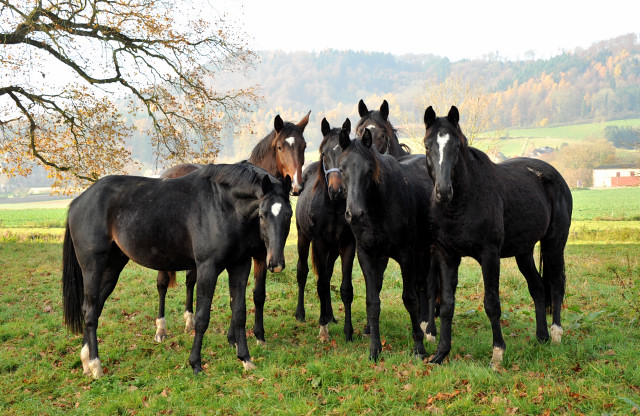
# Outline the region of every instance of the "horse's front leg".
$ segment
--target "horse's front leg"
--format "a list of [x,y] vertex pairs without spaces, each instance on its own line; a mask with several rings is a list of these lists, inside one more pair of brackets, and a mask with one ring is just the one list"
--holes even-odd
[[427,356],[423,343],[424,334],[419,322],[419,312],[420,308],[418,295],[416,290],[418,285],[416,283],[416,270],[415,256],[406,254],[400,261],[403,284],[403,288],[402,297],[404,305],[408,312],[410,317],[412,328],[412,334],[414,341],[414,346],[413,353],[423,358]]
[[458,270],[461,258],[453,255],[453,257],[445,256],[444,253],[440,253],[432,258],[432,261],[438,261],[438,266],[440,270],[441,282],[440,331],[440,339],[435,354],[429,358],[429,362],[437,364],[441,364],[450,352],[451,348],[452,320],[454,314],[455,304],[455,296],[458,280]]
[[352,312],[351,313],[353,298],[352,271],[355,254],[355,241],[350,241],[349,244],[342,247],[340,252],[342,268],[342,279],[340,291],[341,297],[344,307],[345,316],[344,329],[343,329],[346,341],[352,341],[353,337]]
[[491,362],[491,367],[498,368],[501,366],[506,345],[502,335],[500,319],[501,315],[501,311],[499,291],[500,258],[498,252],[491,252],[484,255],[481,262],[484,285],[485,289],[484,302],[485,311],[491,323],[493,336],[493,352]]
[[248,259],[236,265],[227,268],[229,276],[229,286],[232,310],[231,326],[234,328],[237,357],[242,361],[245,370],[250,370],[255,368],[248,349],[246,333],[246,289],[252,261]]
[[157,342],[161,342],[165,339],[167,334],[166,330],[165,307],[166,294],[171,280],[170,272],[166,271],[158,271],[157,278],[157,288],[159,299],[158,312],[158,316],[156,320],[156,324],[157,330],[154,339]]
[[424,285],[422,296],[424,297],[421,307],[427,308],[421,312],[421,316],[427,320],[424,326],[425,337],[428,342],[436,342],[437,329],[435,319],[439,309],[438,298],[440,291],[440,271],[439,260],[434,258],[437,254],[435,250],[431,250],[428,260],[423,266],[428,271]]
[[308,260],[309,249],[311,242],[309,238],[298,228],[298,239],[297,243],[298,257],[296,277],[298,288],[298,298],[295,316],[298,321],[303,322],[306,315],[304,303],[305,288],[309,271]]
[[266,277],[267,273],[266,260],[266,253],[265,256],[260,258],[254,258],[254,276],[255,280],[253,293],[254,297],[255,313],[255,319],[253,331],[259,345],[265,345],[265,335],[263,319],[264,311],[264,306],[266,298]]
[[209,324],[212,299],[214,294],[218,276],[220,272],[217,268],[213,260],[208,260],[197,265],[197,281],[195,324],[195,334],[191,353],[189,358],[189,362],[193,369],[194,374],[202,373],[201,352],[203,336]]
[[380,294],[382,287],[384,271],[388,261],[388,257],[376,258],[372,256],[364,250],[358,249],[358,259],[362,269],[365,278],[366,290],[366,302],[367,320],[370,333],[370,359],[377,361],[379,355],[382,350],[379,327],[380,308]]

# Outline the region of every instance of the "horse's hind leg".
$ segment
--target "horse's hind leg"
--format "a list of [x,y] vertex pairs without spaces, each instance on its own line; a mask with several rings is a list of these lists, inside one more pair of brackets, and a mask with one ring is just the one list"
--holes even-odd
[[561,312],[565,291],[565,280],[566,282],[564,256],[563,251],[550,253],[545,251],[545,247],[543,243],[542,247],[543,253],[543,277],[544,285],[549,287],[550,299],[547,300],[547,305],[551,307],[552,318],[551,335],[552,342],[557,343],[561,342],[563,331],[561,324]]
[[157,289],[159,297],[159,303],[158,316],[156,320],[156,324],[157,330],[154,339],[157,342],[161,342],[165,339],[166,335],[165,303],[167,290],[170,284],[171,279],[170,272],[166,271],[158,271],[157,278]]
[[298,321],[303,322],[305,318],[304,293],[309,270],[308,263],[309,245],[310,247],[311,242],[307,236],[298,228],[298,239],[297,243],[298,257],[296,278],[298,286],[298,298],[295,316]]
[[353,336],[352,313],[351,313],[353,298],[352,272],[355,255],[355,241],[351,241],[348,245],[341,247],[341,252],[340,252],[342,267],[342,279],[340,291],[341,299],[344,306],[345,319],[343,332],[344,332],[346,341],[353,341]]
[[532,251],[528,253],[517,255],[516,260],[519,269],[527,281],[529,292],[534,302],[536,318],[536,336],[539,341],[544,342],[549,341],[549,333],[547,327],[545,309],[545,301],[544,286],[541,277],[536,269]]
[[81,358],[84,374],[90,374],[95,378],[100,378],[103,374],[102,366],[98,355],[97,334],[97,324],[106,300],[114,289],[120,273],[129,260],[114,243],[106,256],[98,255],[86,262],[83,268],[83,275],[87,276],[85,285],[84,302],[83,307],[85,323],[85,328]]
[[195,328],[193,309],[194,288],[197,280],[197,270],[193,269],[186,272],[186,286],[185,309],[184,315],[185,325],[185,332],[189,333],[193,331]]

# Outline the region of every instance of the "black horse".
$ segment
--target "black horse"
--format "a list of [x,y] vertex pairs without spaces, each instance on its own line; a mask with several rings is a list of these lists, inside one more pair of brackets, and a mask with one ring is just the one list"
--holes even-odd
[[295,317],[300,321],[305,320],[304,293],[308,272],[308,257],[310,245],[312,252],[312,263],[317,279],[317,292],[320,299],[320,339],[324,341],[329,339],[328,322],[335,322],[331,301],[330,281],[337,256],[341,256],[342,272],[341,297],[345,310],[344,334],[347,340],[351,342],[353,331],[351,316],[351,306],[353,298],[352,269],[355,256],[355,241],[351,229],[344,216],[346,206],[341,174],[338,168],[338,159],[342,151],[340,140],[348,140],[351,128],[350,120],[346,119],[341,128],[331,128],[327,120],[323,118],[321,125],[323,140],[319,148],[320,160],[307,167],[304,172],[305,186],[297,201],[296,210],[296,224],[298,235],[298,261],[297,266],[298,300]]
[[[442,275],[442,296],[440,308],[441,334],[437,350],[431,361],[440,364],[451,350],[451,328],[460,259],[464,256],[471,256],[480,263],[485,287],[484,306],[491,323],[493,334],[493,349],[492,364],[499,367],[506,347],[501,331],[499,289],[500,258],[515,257],[518,267],[526,279],[536,310],[536,335],[539,341],[547,341],[549,337],[544,307],[550,307],[553,317],[551,336],[553,341],[560,342],[562,333],[560,318],[565,288],[564,250],[568,236],[572,210],[572,198],[568,186],[556,169],[539,159],[518,158],[495,164],[482,152],[469,146],[460,126],[458,109],[453,105],[446,117],[437,117],[432,107],[426,109],[424,119],[426,130],[424,142],[429,175],[434,184],[430,214],[434,225],[438,264]],[[541,244],[541,277],[536,269],[533,255],[534,247],[539,240]]]
[[399,158],[410,154],[410,149],[405,144],[400,144],[397,135],[397,130],[393,127],[388,119],[389,113],[389,106],[385,99],[378,110],[369,111],[362,98],[358,104],[358,110],[361,118],[355,128],[356,137],[362,137],[365,129],[370,129],[372,136],[373,144],[381,154],[387,153],[396,158]]
[[390,256],[400,264],[403,281],[403,302],[410,315],[414,342],[413,352],[424,357],[426,353],[423,343],[423,334],[419,320],[419,290],[424,286],[429,265],[431,240],[425,237],[430,235],[428,218],[421,214],[427,211],[432,188],[430,182],[424,180],[427,175],[426,163],[422,156],[403,158],[402,162],[389,155],[381,155],[372,145],[372,136],[369,129],[364,129],[362,141],[340,137],[340,144],[343,150],[338,162],[347,196],[345,216],[350,224],[356,240],[358,259],[365,278],[367,319],[371,337],[370,346],[370,358],[376,360],[382,348],[379,331],[380,297],[384,273]]
[[[302,172],[306,142],[303,134],[309,120],[310,111],[297,123],[285,121],[278,114],[274,119],[274,129],[258,143],[253,149],[247,162],[262,168],[275,177],[283,179],[288,176],[292,179],[291,193],[296,196],[301,189]],[[260,345],[265,343],[265,337],[263,321],[263,313],[266,296],[266,275],[267,271],[264,258],[255,258],[254,263],[254,289],[255,321],[253,331]],[[156,342],[162,342],[166,336],[165,301],[168,287],[175,285],[176,277],[174,271],[158,271],[157,288],[159,296],[159,306],[155,338]],[[186,292],[184,317],[185,321],[185,331],[189,332],[194,329],[193,310],[193,296],[196,279],[196,270],[189,270],[186,274]],[[160,176],[166,178],[178,178],[203,166],[198,164],[187,163],[171,167]],[[229,340],[234,340],[233,327],[228,332]]]
[[65,323],[75,333],[85,332],[81,356],[84,372],[98,378],[103,374],[98,352],[96,329],[105,301],[114,289],[121,271],[130,259],[148,268],[164,270],[197,270],[198,288],[195,321],[195,337],[189,360],[195,374],[201,371],[201,349],[203,336],[209,324],[211,303],[218,276],[225,268],[229,275],[232,317],[237,355],[246,369],[254,368],[247,345],[245,328],[246,316],[245,293],[252,257],[264,255],[269,269],[277,273],[285,267],[284,246],[289,230],[292,211],[289,200],[290,181],[287,177],[282,183],[256,166],[244,165],[210,165],[177,179],[158,179],[129,176],[109,176],[99,180],[73,201],[69,209],[63,246],[63,306]]

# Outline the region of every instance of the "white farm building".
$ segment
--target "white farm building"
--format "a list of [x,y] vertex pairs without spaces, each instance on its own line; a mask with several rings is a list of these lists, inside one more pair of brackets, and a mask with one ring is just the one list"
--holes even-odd
[[627,165],[603,165],[593,169],[593,187],[596,188],[624,187],[631,186],[640,186],[640,168]]

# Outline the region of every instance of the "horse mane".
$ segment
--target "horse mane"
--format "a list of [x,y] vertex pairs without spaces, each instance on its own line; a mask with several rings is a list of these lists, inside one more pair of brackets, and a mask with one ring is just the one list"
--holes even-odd
[[352,152],[354,152],[362,156],[373,164],[373,168],[372,179],[376,185],[380,183],[381,174],[380,163],[380,154],[374,146],[369,147],[365,147],[362,143],[360,139],[354,139],[348,147],[343,152],[343,156]]
[[205,166],[197,172],[201,176],[208,179],[212,182],[233,188],[234,194],[249,194],[254,195],[257,191],[261,189],[261,182],[263,177],[269,173],[266,171],[249,163],[241,163],[235,164],[210,164]]

